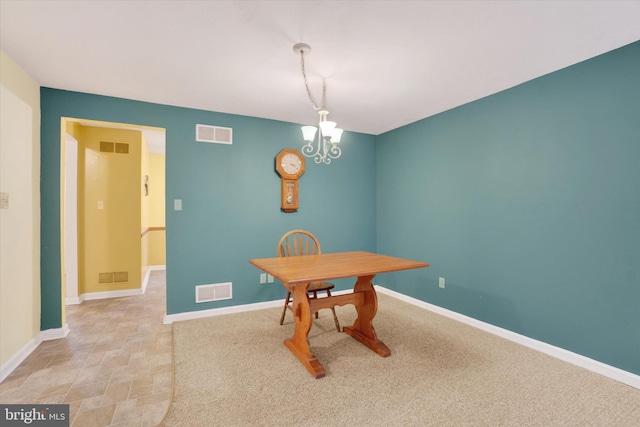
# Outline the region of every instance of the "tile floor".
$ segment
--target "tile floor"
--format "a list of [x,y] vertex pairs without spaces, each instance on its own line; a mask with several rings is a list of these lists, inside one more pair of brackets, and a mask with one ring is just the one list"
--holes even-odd
[[81,305],[66,306],[67,322],[71,331],[66,338],[44,342],[8,377],[0,385],[0,403],[14,403],[47,404],[66,403],[70,405],[71,426],[84,427],[117,426],[131,426],[142,427],[159,425],[170,403],[172,386],[171,326],[162,324],[165,308],[165,271],[152,271],[145,295],[101,300],[85,301]]

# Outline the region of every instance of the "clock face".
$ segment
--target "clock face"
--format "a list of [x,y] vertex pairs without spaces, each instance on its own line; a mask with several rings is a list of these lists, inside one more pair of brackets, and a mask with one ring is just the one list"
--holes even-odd
[[300,157],[293,153],[289,153],[282,156],[281,166],[284,171],[288,174],[293,175],[297,174],[301,169],[302,165]]

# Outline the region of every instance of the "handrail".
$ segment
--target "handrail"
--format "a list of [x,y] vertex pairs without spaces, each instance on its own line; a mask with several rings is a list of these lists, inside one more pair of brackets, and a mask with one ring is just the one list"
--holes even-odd
[[141,233],[141,237],[144,237],[148,232],[155,231],[165,231],[166,229],[166,227],[146,227]]

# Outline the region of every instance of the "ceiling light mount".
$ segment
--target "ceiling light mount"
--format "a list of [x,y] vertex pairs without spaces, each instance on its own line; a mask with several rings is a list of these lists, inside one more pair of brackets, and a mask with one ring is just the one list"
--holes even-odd
[[[306,142],[301,151],[307,157],[313,157],[315,163],[321,163],[330,164],[332,160],[341,157],[341,149],[337,144],[340,142],[343,130],[335,127],[338,123],[326,120],[329,112],[326,108],[326,80],[323,78],[321,103],[318,104],[310,91],[305,70],[305,55],[311,51],[311,47],[307,44],[303,43],[298,43],[293,46],[293,50],[301,59],[301,69],[307,94],[314,110],[318,112],[319,116],[319,126],[302,126],[303,137]],[[315,138],[317,132],[317,141]]]
[[293,46],[293,51],[298,55],[303,54],[307,54],[311,51],[311,47],[308,44],[304,43],[298,43]]

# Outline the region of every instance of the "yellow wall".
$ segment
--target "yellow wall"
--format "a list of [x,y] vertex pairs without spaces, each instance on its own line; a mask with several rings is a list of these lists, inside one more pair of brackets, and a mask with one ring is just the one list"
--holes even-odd
[[[165,227],[165,154],[150,154],[149,163],[150,178],[149,195],[149,221],[150,227]],[[166,259],[165,230],[149,232],[148,247],[149,265],[166,265]]]
[[40,328],[40,156],[40,86],[3,52],[0,52],[0,191],[9,194],[9,209],[0,209],[0,366],[2,366],[39,334]]
[[[83,126],[79,138],[78,169],[78,211],[79,294],[141,288],[141,249],[140,236],[141,214],[140,189],[142,136],[140,131]],[[100,141],[129,143],[129,154],[100,152]],[[104,284],[98,283],[99,273],[120,272],[128,271],[129,281]],[[99,209],[98,202],[103,203],[103,208]]]
[[[149,153],[145,142],[143,143],[142,164],[142,181],[143,185],[141,189],[142,207],[142,232],[144,233],[142,237],[142,270],[144,275],[150,266],[166,265],[166,259],[165,230],[149,230],[150,228],[165,227],[165,154]],[[149,176],[148,195],[145,194],[144,183],[144,175]]]
[[150,265],[148,251],[148,241],[149,237],[146,231],[150,225],[149,220],[150,200],[145,189],[145,178],[148,179],[150,172],[150,154],[148,149],[148,145],[142,133],[141,158],[141,184],[140,188],[141,208],[141,273],[143,278],[147,274]]
[[150,266],[157,266],[166,265],[166,258],[165,231],[158,230],[147,233],[148,257],[148,261]]
[[165,226],[165,154],[150,154],[150,193],[149,191],[150,206],[149,219],[151,226],[161,227]]
[[74,139],[79,140],[81,136],[81,131],[83,126],[77,122],[72,120],[73,119],[63,119],[64,128],[67,134],[71,135]]
[[141,209],[141,231],[143,231],[150,226],[150,197],[146,194],[145,187],[145,178],[150,175],[150,154],[147,143],[144,137],[144,133],[141,136],[141,168],[140,187]]

